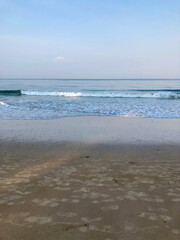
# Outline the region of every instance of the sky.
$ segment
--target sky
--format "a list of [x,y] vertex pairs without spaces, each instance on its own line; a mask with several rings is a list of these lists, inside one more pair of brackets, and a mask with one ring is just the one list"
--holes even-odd
[[125,78],[180,78],[180,0],[0,0],[0,78],[104,78],[108,79]]

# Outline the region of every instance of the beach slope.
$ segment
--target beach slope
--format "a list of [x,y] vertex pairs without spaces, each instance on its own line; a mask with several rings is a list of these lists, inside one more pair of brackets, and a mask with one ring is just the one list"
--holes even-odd
[[180,236],[180,131],[180,119],[159,119],[108,117],[77,117],[54,120],[0,120],[0,240],[32,240],[36,239],[45,240],[85,240],[142,240],[146,239],[151,240],[178,240]]

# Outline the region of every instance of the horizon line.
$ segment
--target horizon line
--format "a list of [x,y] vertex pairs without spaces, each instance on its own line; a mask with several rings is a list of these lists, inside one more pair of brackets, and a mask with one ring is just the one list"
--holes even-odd
[[180,78],[0,78],[0,80],[180,80]]

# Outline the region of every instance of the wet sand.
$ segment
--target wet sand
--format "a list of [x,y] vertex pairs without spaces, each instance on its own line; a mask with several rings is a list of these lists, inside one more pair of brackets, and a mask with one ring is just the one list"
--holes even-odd
[[[81,127],[83,131],[71,136],[70,132],[76,132],[77,127],[69,118],[65,120],[53,120],[54,124],[50,125],[51,121],[43,121],[39,128],[39,122],[27,121],[9,121],[5,122],[0,121],[1,125],[0,130],[0,240],[18,240],[25,239],[30,240],[39,239],[54,240],[58,239],[63,240],[117,240],[121,239],[128,240],[160,240],[175,240],[180,238],[180,166],[179,121],[167,120],[137,119],[135,124],[130,118],[126,121],[116,118],[101,118],[101,122],[97,122],[97,118],[81,118]],[[92,134],[91,138],[85,135],[91,130]],[[64,137],[63,128],[66,132],[68,137]],[[56,136],[53,142],[53,130]],[[145,136],[143,141],[143,135],[149,132],[149,135]],[[113,135],[110,131],[110,122]],[[43,135],[50,138],[41,138]],[[28,131],[24,135],[23,130]],[[62,135],[57,134],[62,131]],[[125,133],[130,134],[125,137]],[[45,132],[41,131],[46,128]]]
[[65,118],[52,120],[0,120],[0,140],[14,142],[44,142],[48,143],[53,142],[75,142],[95,144],[95,143],[122,144],[128,143],[135,144],[174,144],[180,144],[180,119],[166,119],[140,118],[136,117],[132,118],[124,117],[69,117]]

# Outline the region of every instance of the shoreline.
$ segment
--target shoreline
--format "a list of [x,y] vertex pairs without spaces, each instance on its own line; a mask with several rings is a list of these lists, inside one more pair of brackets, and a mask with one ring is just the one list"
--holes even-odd
[[16,121],[24,120],[25,121],[43,121],[54,120],[58,120],[66,118],[90,118],[88,117],[93,118],[91,117],[102,118],[104,117],[109,118],[107,117],[112,118],[130,118],[134,119],[132,118],[147,119],[162,119],[166,120],[170,119],[171,120],[175,119],[176,120],[180,119],[180,118],[166,117],[148,117],[134,116],[118,115],[84,115],[86,116],[80,115],[76,115],[78,116],[64,116],[56,118],[42,119],[8,119],[10,118],[6,119],[0,118],[0,122],[2,120],[11,121],[15,120]]

